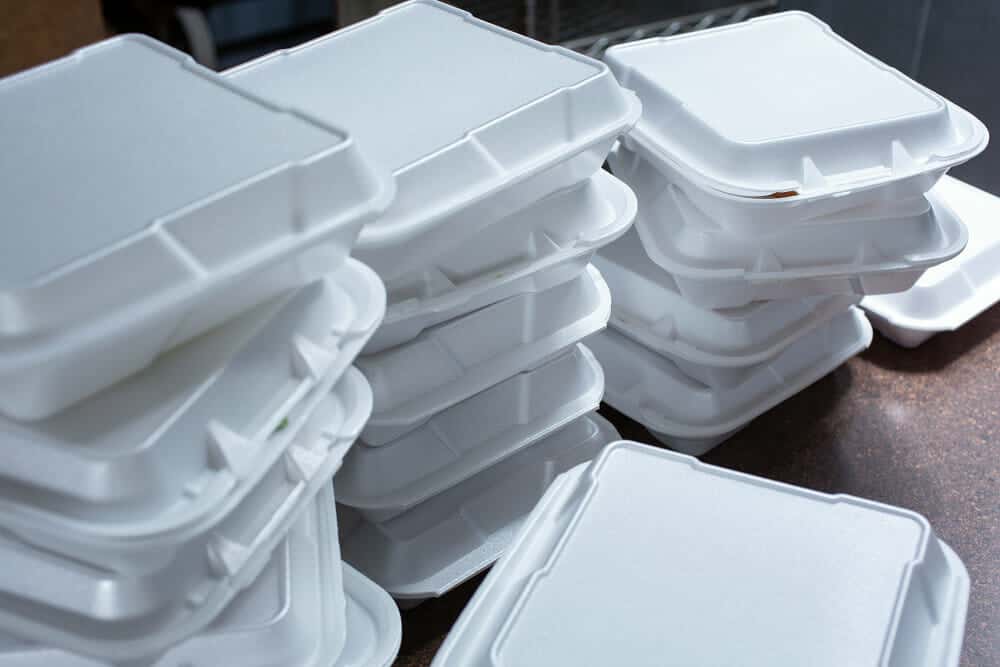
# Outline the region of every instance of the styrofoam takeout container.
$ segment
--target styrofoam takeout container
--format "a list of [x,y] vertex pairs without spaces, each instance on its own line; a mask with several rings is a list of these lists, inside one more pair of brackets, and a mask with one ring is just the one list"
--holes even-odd
[[690,457],[632,442],[618,442],[605,449],[597,459],[556,479],[516,539],[473,596],[432,663],[434,667],[579,664],[705,667],[719,665],[766,665],[776,667],[866,665],[928,667],[958,666],[970,588],[969,576],[959,557],[935,535],[925,518],[910,511],[850,496],[825,494],[700,463]]
[[151,368],[48,419],[27,424],[0,419],[0,432],[5,453],[0,460],[0,526],[35,544],[115,572],[145,571],[159,566],[188,541],[211,532],[250,492],[287,450],[378,325],[384,310],[384,291],[376,273],[350,258],[337,272],[276,304],[262,307],[164,355]]
[[933,193],[949,204],[968,229],[969,241],[966,250],[955,258],[927,271],[912,288],[903,293],[865,297],[861,304],[877,330],[904,347],[915,347],[936,333],[956,330],[1000,300],[1000,198],[946,175],[934,188]]
[[589,337],[586,342],[605,370],[606,386],[604,401],[610,406],[641,424],[666,445],[692,455],[702,455],[758,416],[812,384],[870,345],[873,330],[861,311],[853,308],[803,336],[736,386],[714,389],[695,380],[668,359],[610,329]]
[[[332,487],[327,487],[291,530],[252,584],[237,595],[205,631],[172,647],[154,663],[158,667],[214,667],[227,664],[267,667],[329,667],[342,652],[347,636],[345,599]],[[8,638],[0,638],[0,667],[99,667],[102,663],[47,647]]]
[[237,508],[216,529],[158,557],[151,553],[146,571],[119,574],[26,545],[8,534],[0,535],[0,631],[75,653],[113,662],[147,661],[200,631],[218,616],[235,594],[255,580],[276,546],[329,482],[371,411],[371,393],[361,373],[352,367],[321,404],[289,448]]
[[669,358],[702,382],[713,386],[734,384],[753,371],[753,367],[771,360],[799,338],[859,302],[856,295],[813,296],[798,300],[762,301],[731,309],[715,310],[701,308],[682,297],[672,276],[649,259],[635,230],[600,251],[593,261],[608,283],[613,299],[610,326],[650,349]]
[[344,587],[347,600],[347,641],[339,658],[333,667],[390,667],[394,662],[400,649],[402,632],[400,613],[395,601],[383,590],[345,562],[343,568]]
[[751,234],[735,233],[720,226],[695,208],[681,189],[666,182],[653,168],[622,148],[608,157],[614,170],[634,188],[641,203],[635,225],[649,257],[673,276],[682,296],[707,308],[735,307],[756,300],[799,298],[819,294],[870,294],[901,291],[912,285],[926,269],[956,256],[967,244],[966,229],[943,200],[933,194],[904,201],[857,208],[804,222]]
[[[812,15],[801,12],[784,12],[714,29],[611,47],[604,56],[621,84],[636,91],[646,111],[627,141],[630,147],[641,146],[647,155],[684,173],[708,199],[716,195],[715,207],[747,220],[792,214],[800,219],[815,217],[814,202],[827,211],[852,207],[883,198],[887,187],[895,199],[922,195],[946,170],[979,154],[989,141],[986,127],[966,111],[853,46]],[[776,195],[799,201],[784,206],[778,197],[753,206],[747,204]]]
[[357,509],[370,521],[383,522],[417,505],[530,446],[575,419],[598,407],[604,388],[603,371],[590,351],[581,345],[576,345],[535,369],[523,372],[435,415],[393,442],[380,447],[371,447],[361,443],[351,451],[337,477],[337,502]]
[[511,542],[525,519],[556,476],[593,457],[605,446],[619,437],[613,426],[594,412],[575,420],[541,441],[494,465],[456,486],[383,523],[370,523],[349,508],[341,507],[340,532],[344,558],[370,577],[397,599],[415,601],[441,596],[474,576],[494,562]]
[[634,94],[620,87],[606,65],[561,47],[546,45],[474,18],[465,12],[432,0],[411,0],[351,26],[298,47],[272,54],[229,71],[226,76],[235,84],[316,117],[330,119],[350,130],[378,166],[395,174],[398,191],[395,205],[362,232],[354,254],[388,281],[426,266],[431,260],[498,221],[550,193],[583,182],[599,169],[614,140],[636,122],[642,109]]
[[363,224],[388,207],[395,189],[387,172],[374,172],[348,133],[247,94],[182,53],[146,37],[130,34],[87,47],[65,58],[0,81],[4,113],[0,126],[5,158],[0,169],[0,197],[5,203],[5,235],[0,256],[0,413],[22,421],[45,418],[149,365],[157,355],[283,292],[307,284],[336,269],[350,251]]
[[359,358],[357,364],[372,386],[375,408],[361,436],[366,445],[375,446],[387,444],[418,423],[522,371],[537,366],[553,355],[606,326],[611,312],[611,296],[601,274],[591,266],[576,278],[539,293],[531,293],[513,297],[426,330],[415,340],[384,352]]
[[[335,526],[313,521],[313,516],[333,513],[332,489],[328,487],[317,499],[317,507],[293,529],[251,586],[240,593],[204,632],[174,646],[154,662],[155,667],[216,667],[233,663],[245,667],[388,667],[397,654],[400,641],[400,618],[395,603],[384,591],[339,559]],[[56,649],[0,636],[0,667],[101,667],[107,664]]]
[[601,170],[580,187],[556,193],[489,228],[437,259],[420,271],[403,276],[386,284],[389,304],[384,322],[365,349],[365,353],[376,353],[413,339],[424,329],[517,294],[536,292],[572,278],[590,261],[594,251],[622,235],[632,224],[637,208],[635,196],[627,186],[610,174]]

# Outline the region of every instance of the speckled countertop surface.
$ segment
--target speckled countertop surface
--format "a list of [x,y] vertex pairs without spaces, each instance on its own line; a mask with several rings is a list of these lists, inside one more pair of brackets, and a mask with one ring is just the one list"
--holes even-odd
[[[934,337],[915,350],[904,350],[877,335],[870,350],[770,412],[703,458],[706,462],[826,492],[846,493],[912,509],[926,516],[938,535],[954,548],[968,567],[972,583],[962,667],[994,667],[1000,665],[1000,307],[994,307],[959,331]],[[428,665],[441,641],[483,577],[478,577],[457,590],[403,613],[403,645],[396,665],[411,667]],[[602,410],[628,439],[654,443],[643,428],[606,407]]]

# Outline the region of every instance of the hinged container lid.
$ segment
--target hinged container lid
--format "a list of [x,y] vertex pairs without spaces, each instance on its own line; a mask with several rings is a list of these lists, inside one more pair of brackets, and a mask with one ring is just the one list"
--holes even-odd
[[935,536],[924,518],[912,512],[848,496],[824,494],[706,465],[686,456],[630,442],[610,444],[594,462],[561,476],[550,488],[511,547],[478,590],[436,656],[434,666],[633,665],[703,667],[722,665],[766,665],[777,667],[866,665],[957,666],[969,593],[969,577],[958,556]]
[[989,138],[985,126],[969,113],[853,46],[812,15],[801,12],[783,12],[728,26],[671,37],[643,40],[610,48],[604,56],[623,86],[636,90],[645,108],[633,135],[634,140],[684,168],[706,188],[752,197],[842,192],[857,186],[886,183],[923,173],[947,170],[983,151]]

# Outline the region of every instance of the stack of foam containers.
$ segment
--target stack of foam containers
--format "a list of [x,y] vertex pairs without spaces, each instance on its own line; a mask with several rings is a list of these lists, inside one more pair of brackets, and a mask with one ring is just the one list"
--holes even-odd
[[606,403],[641,423],[666,444],[688,454],[701,455],[766,410],[826,374],[870,344],[872,329],[855,305],[863,296],[908,290],[927,269],[959,254],[968,242],[966,228],[932,186],[950,168],[980,153],[988,141],[987,129],[970,114],[855,48],[809,14],[786,12],[702,32],[636,42],[609,49],[605,58],[623,86],[634,89],[644,104],[642,118],[609,159],[612,172],[633,188],[640,203],[634,231],[600,252],[596,261],[614,295],[611,327],[587,341],[607,372]]
[[341,562],[331,481],[372,410],[372,389],[352,363],[384,317],[385,291],[376,273],[348,256],[363,225],[388,207],[395,192],[391,176],[372,167],[345,131],[249,95],[171,48],[144,37],[128,36],[101,43],[39,68],[0,81],[3,108],[0,190],[6,214],[0,280],[0,666],[78,667],[110,664],[308,666],[389,664],[401,639],[398,610],[384,591]]
[[620,87],[604,63],[500,29],[440,2],[414,0],[310,43],[254,61],[226,73],[231,82],[279,104],[348,128],[379,167],[394,174],[399,194],[389,210],[362,231],[354,254],[374,268],[388,287],[387,317],[357,363],[374,390],[374,413],[336,478],[344,558],[403,602],[439,596],[495,561],[554,475],[590,457],[615,437],[614,429],[595,413],[605,388],[603,370],[581,340],[606,326],[611,307],[608,286],[589,262],[596,249],[621,236],[632,223],[637,203],[629,187],[600,168],[613,144],[639,117],[637,97]]

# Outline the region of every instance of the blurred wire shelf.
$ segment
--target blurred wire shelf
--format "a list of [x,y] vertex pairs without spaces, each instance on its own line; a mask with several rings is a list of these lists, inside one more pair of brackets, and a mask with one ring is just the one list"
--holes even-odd
[[652,37],[662,37],[740,22],[758,16],[771,13],[777,10],[779,0],[759,0],[652,22],[593,35],[561,41],[563,46],[596,58],[601,58],[605,50],[615,45]]

